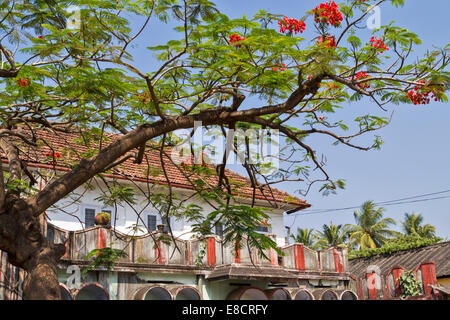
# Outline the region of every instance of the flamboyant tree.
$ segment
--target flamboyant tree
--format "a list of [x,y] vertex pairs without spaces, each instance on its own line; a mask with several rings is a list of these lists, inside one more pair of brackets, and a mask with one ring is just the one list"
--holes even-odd
[[[386,126],[390,119],[369,114],[360,116],[350,123],[329,121],[326,115],[353,101],[372,101],[374,109],[387,109],[393,104],[427,104],[430,100],[447,101],[445,92],[448,88],[448,48],[430,50],[422,57],[413,57],[413,48],[421,42],[415,34],[391,23],[374,30],[372,37],[358,36],[361,25],[368,16],[367,9],[372,5],[401,6],[404,0],[348,0],[342,3],[325,2],[305,13],[290,13],[288,17],[261,11],[251,18],[230,19],[207,0],[68,1],[40,0],[0,1],[1,102],[0,127],[0,249],[8,253],[10,262],[26,270],[28,275],[24,284],[24,299],[56,299],[60,297],[55,265],[65,251],[63,246],[50,244],[40,232],[38,218],[44,212],[79,187],[120,165],[123,160],[133,158],[141,164],[146,147],[162,152],[178,138],[172,133],[178,129],[191,129],[197,120],[226,134],[228,129],[251,128],[278,129],[284,141],[279,157],[288,166],[269,176],[264,174],[263,165],[243,161],[253,189],[267,189],[281,181],[302,181],[307,191],[312,183],[322,183],[322,191],[332,191],[343,187],[343,181],[332,179],[325,170],[313,147],[305,141],[308,136],[323,135],[335,142],[363,150],[379,148],[382,142],[376,135],[373,144],[362,146],[352,142],[354,138]],[[207,174],[216,174],[219,182],[216,186],[197,188],[199,195],[221,202],[205,223],[201,222],[198,208],[182,207],[172,200],[172,193],[154,195],[160,200],[155,204],[167,214],[186,214],[197,223],[197,230],[204,234],[206,225],[218,217],[225,219],[225,236],[238,241],[244,236],[262,249],[276,244],[257,233],[252,225],[265,214],[250,206],[232,206],[229,201],[233,187],[227,179],[225,156],[223,161]],[[55,134],[73,132],[81,136],[79,143],[89,145],[88,151],[65,161],[66,171],[56,171],[42,190],[35,190],[37,172],[27,169],[26,147],[51,149],[51,142],[42,138],[41,131],[49,131]],[[180,37],[146,48],[150,63],[141,66],[133,61],[134,44],[148,44],[156,32],[152,20],[174,26]],[[131,201],[129,191],[114,185],[106,190],[104,201]],[[78,26],[67,28],[67,20],[75,13],[80,17]],[[48,155],[54,164],[61,156],[62,150],[55,150]],[[313,39],[301,38],[305,30],[315,34]],[[117,138],[111,141],[106,133],[117,133]],[[80,11],[66,10],[70,5],[77,5]]]

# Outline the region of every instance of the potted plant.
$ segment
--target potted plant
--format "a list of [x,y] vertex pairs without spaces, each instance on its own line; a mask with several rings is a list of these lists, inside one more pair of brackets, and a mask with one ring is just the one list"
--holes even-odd
[[110,223],[111,219],[111,217],[110,213],[104,212],[99,212],[95,217],[95,224],[98,225],[102,226],[106,226]]

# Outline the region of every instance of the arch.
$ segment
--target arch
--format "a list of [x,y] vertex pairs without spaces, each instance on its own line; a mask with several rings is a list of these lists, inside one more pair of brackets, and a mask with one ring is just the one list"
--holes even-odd
[[307,290],[306,289],[302,289],[302,290],[297,291],[294,297],[294,300],[314,300],[314,296]]
[[231,292],[226,299],[227,300],[269,300],[268,296],[266,294],[263,290],[256,287],[247,287],[243,288],[239,288]]
[[321,296],[320,300],[338,300],[338,296],[333,290],[329,289],[329,290],[324,291]]
[[280,288],[277,288],[273,289],[265,290],[266,295],[267,295],[270,300],[291,300],[291,298],[290,294],[286,289]]
[[61,299],[64,300],[73,300],[73,299],[72,295],[70,291],[66,285],[62,283],[59,283],[61,294]]
[[340,300],[358,300],[358,296],[353,291],[349,290],[345,290],[340,296]]
[[109,300],[109,295],[108,293],[102,286],[97,283],[88,283],[90,284],[86,284],[79,290],[78,291],[75,296],[75,300]]
[[161,286],[151,286],[149,287],[145,287],[140,289],[136,292],[134,296],[134,300],[171,300],[173,299],[172,295],[165,287]]
[[175,298],[175,300],[201,300],[201,298],[200,294],[197,289],[196,289],[192,287],[180,287],[182,288],[177,288],[174,294]]

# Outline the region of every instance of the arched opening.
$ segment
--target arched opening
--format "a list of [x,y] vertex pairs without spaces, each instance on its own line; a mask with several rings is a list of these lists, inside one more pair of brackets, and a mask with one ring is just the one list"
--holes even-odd
[[299,290],[296,294],[294,298],[294,300],[313,300],[313,297],[311,293],[306,290]]
[[328,290],[324,292],[321,297],[321,300],[338,300],[338,296],[337,295],[334,291],[330,290]]
[[72,295],[69,290],[64,284],[60,283],[61,298],[63,300],[73,300]]
[[344,291],[341,296],[341,300],[358,300],[358,298],[356,294],[354,292],[350,291]]
[[229,294],[226,300],[268,300],[268,298],[264,291],[258,288],[254,287],[250,287],[246,288],[240,288],[235,290]]
[[95,283],[91,284],[88,284],[82,287],[78,292],[75,297],[75,300],[109,300],[109,296],[106,290],[101,286]]
[[276,289],[266,290],[266,293],[269,299],[272,300],[291,300],[291,297],[288,291],[282,288],[278,288]]
[[147,290],[145,290],[142,300],[172,300],[172,297],[169,291],[163,287],[152,287]]
[[182,289],[177,291],[175,298],[175,300],[201,300],[200,295],[196,289],[192,288],[182,288]]

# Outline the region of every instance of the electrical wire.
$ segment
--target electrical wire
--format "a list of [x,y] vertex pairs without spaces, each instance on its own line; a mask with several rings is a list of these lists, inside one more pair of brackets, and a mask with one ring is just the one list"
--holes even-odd
[[[414,196],[387,201],[377,202],[376,201],[375,205],[381,205],[386,206],[404,204],[414,203],[442,199],[446,198],[450,198],[450,196],[445,196],[415,200],[411,200],[428,196],[433,195],[441,194],[450,192],[450,190],[441,191]],[[306,209],[302,212],[295,213],[291,214],[297,216],[300,215],[307,215],[323,213],[348,210],[360,208],[362,206],[354,206],[350,207],[341,208],[319,209],[314,209],[310,210]],[[403,201],[405,200],[410,200],[412,201]]]

